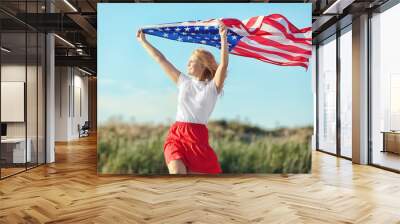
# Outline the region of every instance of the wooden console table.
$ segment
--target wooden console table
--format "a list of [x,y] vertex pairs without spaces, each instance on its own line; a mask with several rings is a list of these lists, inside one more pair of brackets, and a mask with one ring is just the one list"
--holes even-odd
[[380,133],[383,133],[383,151],[381,152],[390,152],[398,154],[400,154],[400,131],[384,131]]

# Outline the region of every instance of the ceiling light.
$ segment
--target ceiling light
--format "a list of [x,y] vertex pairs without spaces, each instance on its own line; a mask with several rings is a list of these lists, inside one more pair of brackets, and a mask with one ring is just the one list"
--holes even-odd
[[64,0],[64,1],[74,12],[78,12],[78,10],[69,2],[67,1],[69,0]]
[[1,51],[3,51],[7,53],[10,53],[12,51],[4,47],[1,47],[1,49],[0,47]]
[[56,34],[53,35],[68,45],[74,48],[75,48],[75,45],[74,45],[70,42],[60,36]]
[[77,48],[76,51],[78,54],[79,55],[83,55],[83,49],[79,48]]
[[324,11],[322,14],[342,14],[344,9],[346,8],[354,2],[356,0],[337,0],[325,10]]
[[82,69],[78,67],[78,71],[79,70],[84,73],[90,76],[93,75],[87,71]]

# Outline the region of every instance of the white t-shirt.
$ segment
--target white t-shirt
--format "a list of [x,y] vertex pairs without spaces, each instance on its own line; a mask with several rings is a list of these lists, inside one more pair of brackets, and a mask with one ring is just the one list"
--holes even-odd
[[193,123],[207,124],[209,118],[213,110],[219,95],[215,82],[213,80],[209,81],[200,81],[190,76],[180,73],[177,84],[178,90],[178,101],[177,110],[176,121],[188,122]]

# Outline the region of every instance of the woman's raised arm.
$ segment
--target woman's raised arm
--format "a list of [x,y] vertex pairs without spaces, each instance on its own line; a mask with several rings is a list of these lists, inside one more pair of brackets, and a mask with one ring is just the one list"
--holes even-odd
[[216,85],[218,93],[222,90],[227,73],[228,62],[229,56],[227,38],[227,27],[221,22],[220,21],[219,28],[219,32],[221,39],[221,61],[216,71],[216,73],[214,77],[214,81]]
[[180,73],[180,71],[170,62],[167,59],[160,51],[153,46],[146,40],[145,35],[142,30],[138,30],[136,35],[138,40],[154,60],[159,63],[161,67],[165,72],[172,80],[175,84],[177,83]]

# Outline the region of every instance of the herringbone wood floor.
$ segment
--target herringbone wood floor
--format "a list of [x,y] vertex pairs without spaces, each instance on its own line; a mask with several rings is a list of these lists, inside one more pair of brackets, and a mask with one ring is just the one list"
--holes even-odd
[[99,177],[96,173],[96,137],[89,137],[75,142],[56,144],[56,163],[40,167],[7,179],[0,181],[0,223],[173,223],[374,223],[400,223],[400,175],[368,166],[351,165],[351,162],[318,152],[313,153],[313,165],[312,174],[281,176],[283,175],[268,175],[213,178],[209,177],[141,177],[125,176]]

